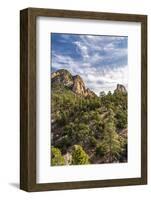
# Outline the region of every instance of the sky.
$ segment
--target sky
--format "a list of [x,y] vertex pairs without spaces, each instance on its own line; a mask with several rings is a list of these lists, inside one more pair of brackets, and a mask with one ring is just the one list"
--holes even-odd
[[117,84],[123,84],[127,89],[128,83],[128,37],[120,36],[116,36],[86,35],[55,33],[51,33],[51,70],[52,72],[56,71],[60,69],[66,69],[73,75],[80,75],[84,81],[87,88],[91,89],[93,91],[98,95],[102,91],[108,92],[109,91],[113,92],[116,88]]

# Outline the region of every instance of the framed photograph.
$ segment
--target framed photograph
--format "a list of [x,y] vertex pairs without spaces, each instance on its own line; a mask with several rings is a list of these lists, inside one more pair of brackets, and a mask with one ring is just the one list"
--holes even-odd
[[20,188],[26,191],[37,191],[104,187],[147,184],[147,15],[142,15],[110,13],[32,8],[28,8],[20,11],[20,124]]

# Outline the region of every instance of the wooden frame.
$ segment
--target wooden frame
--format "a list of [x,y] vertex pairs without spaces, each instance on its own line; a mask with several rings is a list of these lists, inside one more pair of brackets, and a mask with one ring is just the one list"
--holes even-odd
[[[20,188],[26,191],[35,191],[56,190],[69,189],[92,188],[114,186],[134,185],[147,184],[147,16],[145,15],[122,14],[78,11],[57,10],[34,8],[28,8],[20,11]],[[51,183],[37,184],[36,181],[36,17],[39,16],[54,17],[71,18],[88,19],[103,20],[120,21],[137,22],[141,22],[141,178],[116,179],[112,180],[82,181],[75,182],[57,183]]]

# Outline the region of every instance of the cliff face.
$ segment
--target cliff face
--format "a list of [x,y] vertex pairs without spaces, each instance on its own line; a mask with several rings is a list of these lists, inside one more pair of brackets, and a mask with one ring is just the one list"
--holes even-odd
[[73,77],[69,71],[62,69],[57,71],[53,73],[52,74],[51,76],[52,84],[56,83],[54,84],[60,84],[60,83],[64,85],[65,86],[69,87],[75,94],[86,97],[92,97],[97,95],[88,88],[86,88],[86,87],[83,80],[82,79],[79,75],[74,76]]
[[91,97],[96,96],[94,92],[93,92],[88,88],[86,88],[84,83],[82,79],[79,75],[77,75],[73,77],[73,82],[72,91],[75,92],[75,93],[86,97],[89,96]]
[[72,91],[75,93],[80,95],[85,96],[85,89],[86,91],[85,85],[82,79],[79,75],[75,75],[77,76],[73,76],[73,80]]

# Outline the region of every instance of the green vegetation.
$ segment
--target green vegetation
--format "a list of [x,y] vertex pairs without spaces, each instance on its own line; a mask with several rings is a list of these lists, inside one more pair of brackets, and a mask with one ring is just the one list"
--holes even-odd
[[64,157],[62,156],[60,150],[57,148],[52,147],[51,150],[51,155],[52,157],[51,162],[52,166],[55,166],[64,165],[65,163]]
[[75,144],[74,149],[72,153],[72,164],[74,165],[89,164],[89,157],[80,145],[76,145]]
[[123,144],[120,140],[120,136],[117,134],[115,125],[114,121],[114,113],[112,109],[110,109],[108,115],[109,115],[105,124],[104,130],[104,134],[102,139],[100,143],[97,148],[97,154],[101,156],[105,156],[105,160],[106,160],[111,163],[112,162],[118,160],[119,160],[120,154],[122,152]]
[[[68,87],[67,87],[62,84],[55,84],[55,82],[52,86],[52,111],[51,109],[52,117],[52,124],[51,126],[53,135],[52,142],[53,147],[52,150],[52,159],[51,161],[52,165],[61,165],[68,164],[64,159],[67,154],[70,154],[72,158],[71,164],[105,163],[118,162],[127,162],[127,94],[125,93],[112,93],[110,92],[106,95],[104,92],[100,93],[100,97],[95,96],[93,97],[85,97],[77,95]],[[126,134],[122,135],[123,131],[125,130]]]

